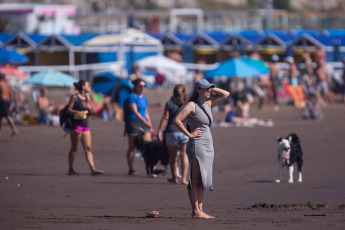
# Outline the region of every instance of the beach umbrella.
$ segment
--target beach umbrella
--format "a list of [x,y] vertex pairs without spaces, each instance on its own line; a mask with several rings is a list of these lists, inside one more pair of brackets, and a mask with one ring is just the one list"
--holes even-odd
[[112,91],[116,85],[118,81],[118,80],[112,73],[108,72],[103,72],[95,75],[93,79],[92,88],[96,93],[101,93],[101,94],[110,96]]
[[15,50],[0,49],[0,64],[4,64],[11,63],[17,65],[25,63],[28,61],[28,57],[25,55],[20,53]]
[[52,70],[47,70],[49,71],[45,71],[37,73],[33,75],[27,80],[23,83],[29,84],[45,86],[55,86],[66,87],[73,86],[73,83],[78,81],[77,80],[70,76],[64,73],[58,71]]
[[5,64],[7,65],[0,66],[0,72],[6,75],[6,78],[10,79],[23,80],[27,79],[27,76],[22,70],[15,66],[9,64]]
[[157,72],[163,74],[171,73],[176,75],[183,74],[187,72],[187,68],[182,64],[175,61],[162,55],[156,55],[154,56],[149,56],[141,59],[136,62],[135,63],[136,67],[137,65],[141,71],[150,72]]
[[219,66],[212,70],[210,70],[204,73],[204,77],[207,78],[212,78],[218,76],[225,76],[229,78],[236,77],[242,78],[255,77],[260,75],[269,73],[270,69],[269,68],[263,61],[250,58],[251,57],[238,57],[240,58],[236,58],[220,63]]

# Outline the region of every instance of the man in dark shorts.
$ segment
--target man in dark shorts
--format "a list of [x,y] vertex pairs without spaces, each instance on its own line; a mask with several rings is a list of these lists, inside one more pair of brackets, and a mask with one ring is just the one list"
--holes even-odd
[[10,110],[11,112],[12,106],[11,105],[13,101],[13,92],[10,86],[6,80],[4,74],[0,73],[0,133],[1,135],[2,119],[5,117],[12,130],[12,136],[16,135],[18,134],[18,130],[17,130],[13,121],[11,117]]

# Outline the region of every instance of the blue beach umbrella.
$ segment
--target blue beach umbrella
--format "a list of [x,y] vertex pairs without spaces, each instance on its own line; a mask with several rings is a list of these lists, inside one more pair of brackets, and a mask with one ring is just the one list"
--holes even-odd
[[28,57],[27,56],[20,53],[15,50],[0,49],[0,64],[5,64],[10,63],[16,65],[25,63],[28,61]]
[[95,75],[93,81],[92,85],[92,89],[97,93],[101,93],[101,94],[110,96],[112,91],[116,85],[118,81],[118,80],[112,73],[108,72],[103,72]]
[[270,70],[269,68],[263,61],[250,58],[251,57],[239,57],[241,58],[236,58],[220,63],[220,65],[214,69],[208,71],[204,73],[204,77],[207,78],[211,78],[219,76],[225,76],[229,78],[237,77],[242,78],[255,77],[263,74],[267,74]]
[[57,71],[51,70],[47,70],[49,71],[45,71],[37,73],[33,75],[27,80],[23,83],[45,86],[55,86],[66,87],[73,86],[73,83],[77,82],[77,80],[70,76],[64,73]]

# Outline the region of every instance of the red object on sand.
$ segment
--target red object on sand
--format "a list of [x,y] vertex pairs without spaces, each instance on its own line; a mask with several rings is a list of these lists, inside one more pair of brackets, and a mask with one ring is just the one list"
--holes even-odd
[[16,78],[22,80],[28,79],[27,78],[28,76],[20,69],[15,66],[8,64],[6,65],[0,66],[0,72],[6,75],[6,77],[12,78]]
[[146,217],[149,218],[154,218],[160,213],[157,211],[149,211],[151,212],[147,213]]

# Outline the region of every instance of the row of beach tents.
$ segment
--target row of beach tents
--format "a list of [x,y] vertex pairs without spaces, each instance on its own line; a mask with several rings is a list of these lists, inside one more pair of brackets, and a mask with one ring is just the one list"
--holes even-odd
[[122,61],[126,62],[126,68],[130,73],[133,63],[142,58],[148,56],[176,51],[181,54],[185,63],[195,63],[200,60],[204,60],[209,64],[218,63],[228,59],[230,51],[236,51],[243,55],[247,54],[254,49],[258,50],[261,55],[267,60],[274,54],[281,56],[281,60],[286,56],[294,56],[297,62],[299,57],[306,48],[312,54],[319,48],[323,49],[327,56],[328,62],[338,62],[345,58],[345,30],[326,30],[322,33],[318,31],[264,31],[260,32],[254,31],[239,31],[228,33],[221,32],[190,34],[190,35],[174,33],[156,34],[148,34],[134,29],[130,29],[122,33],[109,34],[52,35],[27,34],[22,32],[15,34],[0,34],[0,49],[15,49],[28,56],[28,65],[71,65],[97,63],[101,62]]

